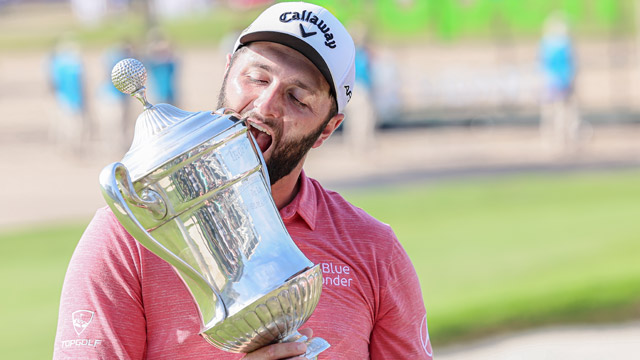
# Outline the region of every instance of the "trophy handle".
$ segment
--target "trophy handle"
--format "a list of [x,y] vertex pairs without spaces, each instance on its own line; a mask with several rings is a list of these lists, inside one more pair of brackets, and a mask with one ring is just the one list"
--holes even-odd
[[[179,273],[188,278],[183,278],[194,296],[198,297],[204,295],[213,294],[215,306],[213,313],[200,315],[204,317],[204,323],[221,321],[229,315],[218,290],[213,287],[189,264],[169,250],[152,236],[141,224],[131,210],[128,203],[133,204],[137,207],[147,209],[155,218],[159,220],[166,216],[167,208],[162,197],[156,192],[147,188],[140,197],[135,190],[126,166],[119,161],[104,168],[100,175],[100,182],[103,195],[107,203],[125,229],[137,240],[149,250],[171,264]],[[194,290],[193,286],[197,287],[197,295]]]

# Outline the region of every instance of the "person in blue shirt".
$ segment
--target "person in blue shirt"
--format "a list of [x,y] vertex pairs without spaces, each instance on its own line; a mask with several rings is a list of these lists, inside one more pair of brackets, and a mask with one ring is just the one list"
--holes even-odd
[[574,96],[575,83],[577,72],[575,55],[567,21],[561,13],[556,12],[551,14],[545,23],[543,36],[540,45],[540,60],[541,70],[544,77],[544,90],[541,101],[540,128],[543,141],[551,150],[562,154],[577,150],[580,141],[584,138],[586,127],[580,118]]
[[84,146],[84,142],[87,140],[90,125],[87,115],[87,102],[85,91],[85,71],[80,52],[76,44],[65,38],[59,42],[48,58],[49,84],[58,104],[59,116],[52,117],[50,134],[53,142],[62,147],[76,151]]

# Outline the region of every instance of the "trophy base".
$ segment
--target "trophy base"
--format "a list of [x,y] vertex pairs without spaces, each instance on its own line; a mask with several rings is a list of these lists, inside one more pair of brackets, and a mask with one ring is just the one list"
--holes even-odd
[[310,339],[296,331],[296,332],[281,341],[282,342],[303,342],[307,344],[307,349],[304,355],[304,357],[311,360],[315,360],[320,353],[330,347],[330,345],[327,341],[323,339],[318,337],[314,337]]
[[[320,265],[315,265],[305,271],[294,276],[275,289],[230,315],[223,321],[214,324],[201,331],[201,335],[211,344],[225,351],[240,353],[249,353],[267,345],[278,342],[291,342],[296,341],[303,336],[296,331],[310,317],[318,302],[322,284],[322,275]],[[308,347],[325,350],[327,346],[318,346],[314,343],[307,343]]]

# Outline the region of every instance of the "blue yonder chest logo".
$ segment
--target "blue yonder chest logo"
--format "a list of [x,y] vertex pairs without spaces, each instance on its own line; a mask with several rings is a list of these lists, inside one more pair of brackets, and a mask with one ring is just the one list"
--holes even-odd
[[[287,23],[295,20],[307,22],[313,24],[321,31],[324,36],[325,40],[324,44],[331,49],[336,48],[336,44],[333,33],[331,33],[330,28],[324,21],[320,19],[310,11],[308,12],[305,10],[301,12],[285,12],[280,15],[279,20],[284,23]],[[301,36],[304,38],[318,34],[314,31],[306,32],[300,23]]]

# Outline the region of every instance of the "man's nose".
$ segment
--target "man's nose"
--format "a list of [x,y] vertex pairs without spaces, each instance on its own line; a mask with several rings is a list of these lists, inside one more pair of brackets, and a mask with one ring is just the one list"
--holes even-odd
[[262,116],[267,117],[279,118],[282,117],[282,96],[278,88],[277,84],[272,83],[272,84],[264,89],[254,101],[254,107],[260,112]]

